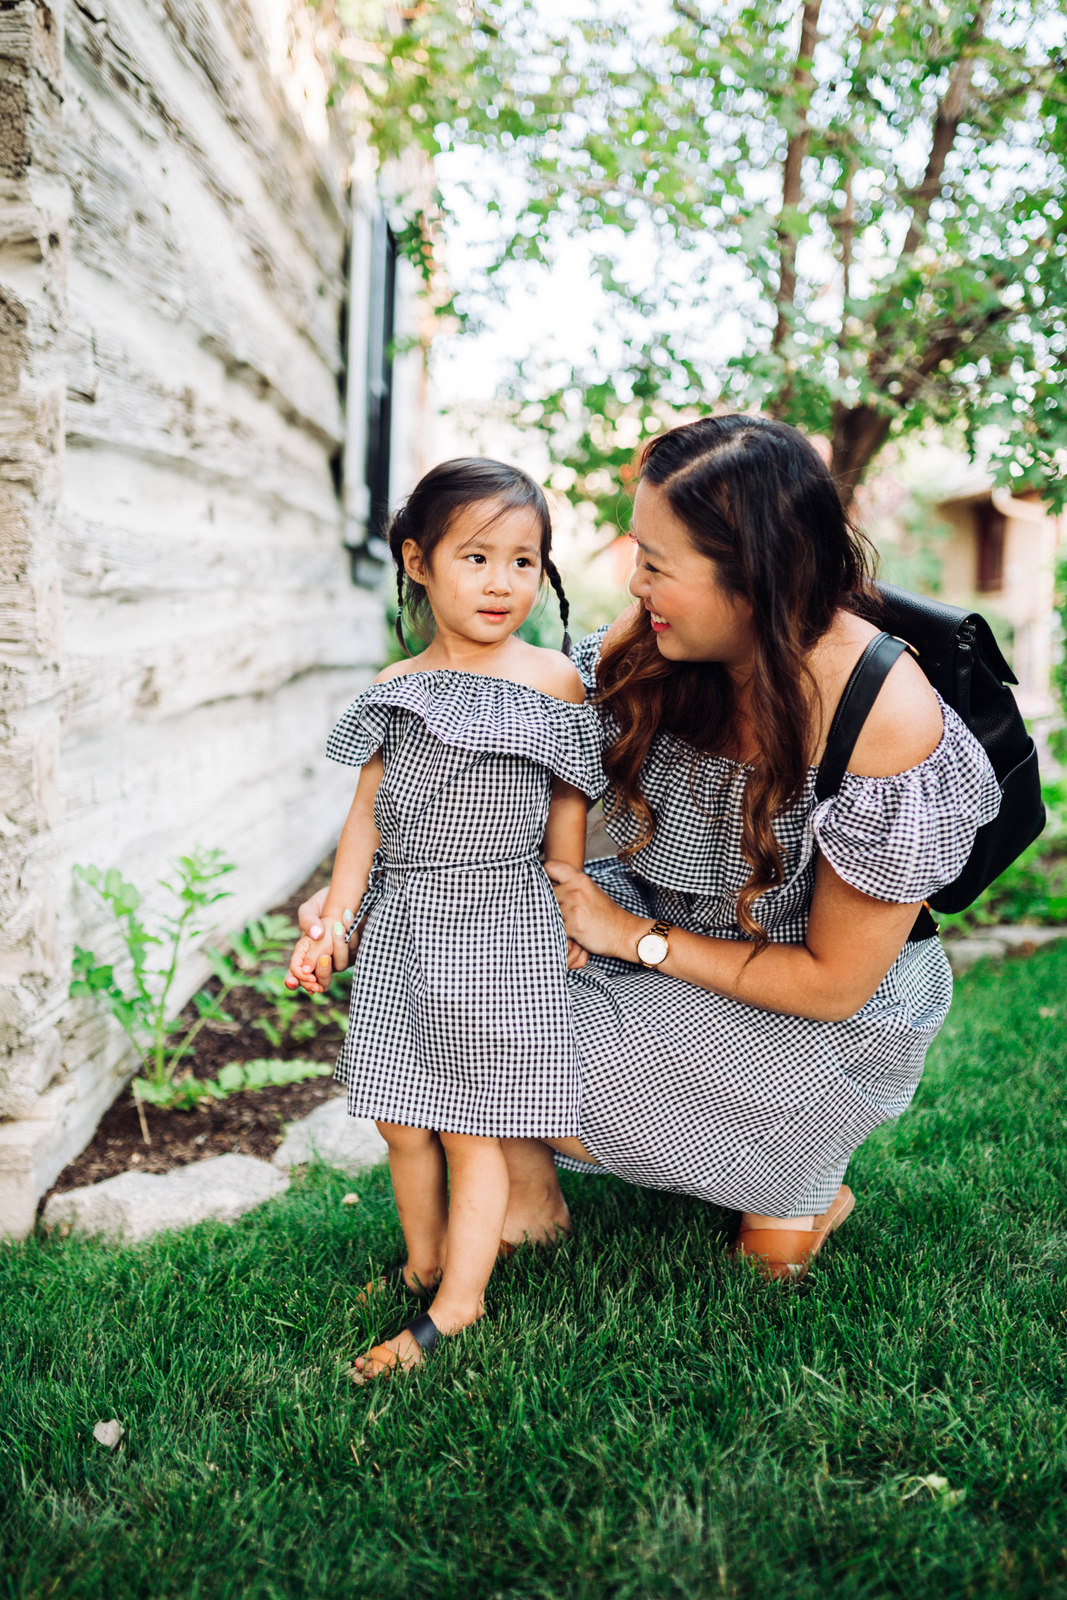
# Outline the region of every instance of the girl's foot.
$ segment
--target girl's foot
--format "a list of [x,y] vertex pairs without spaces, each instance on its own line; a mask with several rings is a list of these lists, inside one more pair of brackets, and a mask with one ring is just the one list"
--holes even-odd
[[357,1356],[349,1370],[349,1377],[353,1383],[360,1386],[376,1378],[391,1375],[395,1370],[412,1371],[426,1359],[426,1353],[406,1326],[397,1336],[373,1347],[366,1355]]
[[454,1336],[485,1314],[481,1310],[470,1320],[450,1323],[447,1336],[429,1312],[422,1314],[402,1329],[398,1335],[374,1347],[364,1356],[356,1357],[349,1371],[350,1381],[360,1386],[374,1379],[400,1371],[410,1371],[422,1365],[440,1338]]
[[355,1305],[363,1307],[375,1296],[399,1289],[426,1305],[432,1299],[441,1275],[438,1268],[424,1280],[412,1272],[408,1263],[398,1263],[387,1269],[381,1276],[366,1283],[355,1295]]

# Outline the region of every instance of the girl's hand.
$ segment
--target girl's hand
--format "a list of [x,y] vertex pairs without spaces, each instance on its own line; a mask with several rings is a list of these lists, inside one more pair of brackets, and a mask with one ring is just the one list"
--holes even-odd
[[636,941],[646,929],[646,923],[621,907],[585,874],[567,863],[549,860],[545,864],[546,873],[552,882],[568,938],[585,952],[615,957],[630,961],[636,960]]
[[332,940],[314,940],[305,936],[296,943],[284,985],[289,989],[302,988],[309,994],[323,993],[329,985],[333,972],[331,954]]
[[[329,913],[325,904],[328,889],[318,891],[298,909],[298,922],[304,936],[295,947],[285,985],[289,989],[303,987],[310,993],[322,992],[329,984],[334,972],[345,970],[354,954],[356,946],[354,940],[346,940],[346,935],[352,924],[354,913],[346,907],[339,917],[333,917],[328,933],[324,925]],[[310,975],[314,988],[306,980]]]

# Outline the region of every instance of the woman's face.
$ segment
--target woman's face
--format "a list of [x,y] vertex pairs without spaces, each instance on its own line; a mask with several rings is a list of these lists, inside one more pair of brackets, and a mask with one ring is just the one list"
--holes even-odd
[[697,550],[684,523],[676,517],[662,489],[642,479],[636,493],[631,531],[637,546],[635,569],[628,588],[645,609],[661,655],[671,660],[717,662],[736,673],[745,674],[753,655],[755,639],[752,607],[746,600],[728,593],[719,581],[717,564]]

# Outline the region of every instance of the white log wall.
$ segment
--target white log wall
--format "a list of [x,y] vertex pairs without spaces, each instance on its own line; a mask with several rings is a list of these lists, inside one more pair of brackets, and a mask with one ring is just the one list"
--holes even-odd
[[[344,156],[330,126],[314,13],[293,0],[82,0],[60,4],[0,0],[0,846],[0,1231],[27,1232],[38,1197],[83,1145],[134,1064],[113,1026],[67,995],[74,942],[117,955],[116,939],[88,893],[71,887],[75,862],[113,866],[148,888],[173,856],[197,845],[220,847],[239,865],[221,914],[233,928],[289,891],[335,839],[351,790],[350,778],[323,760],[324,737],[336,712],[365,682],[383,647],[378,602],[350,582],[336,478],[344,427],[339,386],[345,233]],[[195,960],[182,974],[182,999],[203,976]]]

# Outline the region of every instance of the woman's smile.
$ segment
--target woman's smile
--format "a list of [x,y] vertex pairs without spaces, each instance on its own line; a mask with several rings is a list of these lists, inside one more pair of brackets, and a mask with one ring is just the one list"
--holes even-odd
[[670,624],[666,619],[646,605],[646,610],[648,610],[652,627],[654,632],[660,633],[670,628]]

